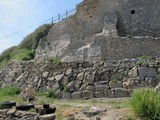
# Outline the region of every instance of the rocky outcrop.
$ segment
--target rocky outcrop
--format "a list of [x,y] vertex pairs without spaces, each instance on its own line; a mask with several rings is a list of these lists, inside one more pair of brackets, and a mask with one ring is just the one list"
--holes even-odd
[[132,60],[127,59],[119,61],[103,62],[69,62],[59,64],[55,64],[51,62],[45,61],[47,62],[41,62],[31,61],[27,62],[21,61],[14,61],[9,64],[7,68],[2,70],[0,73],[0,87],[9,86],[16,86],[24,88],[31,87],[36,90],[41,91],[53,90],[60,98],[67,99],[87,99],[97,97],[97,98],[102,97],[116,97],[114,98],[121,97],[126,97],[130,96],[131,90],[144,87],[156,87],[160,80],[160,71],[159,73],[160,65],[160,59],[154,59],[143,60],[146,62],[141,61],[141,65],[138,59],[130,59]]

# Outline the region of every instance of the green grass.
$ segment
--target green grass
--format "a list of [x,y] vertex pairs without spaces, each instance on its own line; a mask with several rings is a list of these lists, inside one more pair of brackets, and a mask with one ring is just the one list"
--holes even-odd
[[8,101],[12,101],[16,102],[23,103],[25,102],[20,95],[14,95],[10,96],[8,95],[6,96],[0,96],[0,102]]
[[61,63],[61,59],[59,58],[48,58],[48,61],[57,65],[60,65]]
[[21,93],[21,89],[17,87],[13,87],[7,86],[8,87],[0,88],[0,96],[8,96],[19,95]]
[[0,70],[6,67],[8,63],[8,60],[7,59],[3,59],[0,64]]
[[63,89],[63,92],[69,92],[70,90],[68,86],[66,84]]
[[[123,100],[109,99],[102,99],[84,100],[70,100],[56,99],[52,97],[49,97],[50,95],[47,97],[46,92],[39,92],[35,94],[35,97],[36,99],[34,103],[36,105],[42,105],[46,103],[52,105],[50,106],[55,106],[57,108],[56,115],[57,120],[62,120],[66,118],[64,114],[66,112],[72,113],[74,110],[75,108],[75,110],[79,109],[80,110],[84,109],[88,109],[94,106],[99,107],[97,108],[110,109],[115,109],[126,108],[128,104],[125,103],[128,103],[128,100]],[[9,88],[5,88],[5,90],[1,88],[2,91],[8,91],[10,91],[6,93],[8,94],[4,94],[4,96],[0,95],[0,102],[7,101],[13,101],[21,103],[25,103],[27,101],[23,101],[22,97],[18,94],[20,92],[9,92],[12,90],[16,91],[18,90],[12,89],[10,86]],[[35,112],[34,108],[33,110],[30,110],[30,112]],[[51,96],[52,96],[52,93],[48,92]],[[72,110],[73,108],[73,111]]]
[[[18,52],[15,51],[13,57],[11,58],[18,60],[30,60],[34,58],[34,50],[23,49],[19,49],[19,50],[16,51]],[[16,52],[16,55],[15,53]]]
[[160,94],[156,95],[155,91],[153,89],[145,88],[146,89],[135,90],[132,95],[130,102],[130,106],[134,113],[138,116],[143,119],[150,120],[159,120],[160,118]]
[[118,83],[120,81],[118,80],[111,80],[109,83],[109,84]]
[[46,92],[37,92],[36,95],[39,96],[44,96],[48,98],[51,98],[56,99],[57,97],[56,93],[54,92],[56,91],[49,89],[51,90],[49,90]]
[[17,87],[13,87],[7,86],[8,87],[0,88],[0,102],[7,101],[12,101],[23,102],[23,99],[21,98],[19,94],[21,93],[21,89]]
[[143,59],[144,60],[152,58],[151,56],[146,55],[142,55],[137,58],[139,59]]

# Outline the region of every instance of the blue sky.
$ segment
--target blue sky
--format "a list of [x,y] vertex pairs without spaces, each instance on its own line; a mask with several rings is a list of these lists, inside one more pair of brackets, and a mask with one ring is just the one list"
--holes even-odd
[[[4,50],[12,46],[17,45],[22,41],[24,37],[25,37],[30,33],[34,31],[39,25],[36,24],[39,23],[48,19],[54,16],[56,16],[60,13],[64,13],[66,10],[70,10],[76,7],[76,3],[77,4],[84,0],[0,0],[0,49],[0,53]],[[21,30],[23,30],[23,32],[21,32],[15,35],[2,39],[1,38]],[[29,27],[32,26],[31,28]]]

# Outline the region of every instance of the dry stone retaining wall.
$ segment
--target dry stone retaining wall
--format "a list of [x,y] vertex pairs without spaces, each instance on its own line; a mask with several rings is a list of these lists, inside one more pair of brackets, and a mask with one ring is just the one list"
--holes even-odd
[[11,85],[20,87],[25,88],[30,86],[36,90],[41,91],[46,91],[50,89],[56,92],[59,98],[70,99],[82,99],[107,97],[111,98],[126,97],[130,96],[133,89],[144,87],[156,87],[160,80],[160,64],[159,59],[150,59],[146,60],[126,59],[126,60],[107,62],[83,62],[75,63],[77,62],[69,63],[62,63],[58,65],[48,62],[41,62],[31,61],[27,62],[21,61],[15,61],[10,63],[6,69],[0,71],[0,86],[2,87],[6,86]]

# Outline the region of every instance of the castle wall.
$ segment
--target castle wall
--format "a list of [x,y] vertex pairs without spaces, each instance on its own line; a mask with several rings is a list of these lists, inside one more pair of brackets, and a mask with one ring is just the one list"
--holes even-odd
[[41,41],[36,51],[36,59],[59,58],[64,62],[77,61],[92,61],[125,59],[126,58],[133,58],[143,54],[151,56],[159,56],[160,47],[159,43],[160,31],[160,7],[158,7],[160,4],[160,0],[85,0],[77,6],[77,10],[76,14],[54,25],[45,39],[41,39]]
[[104,13],[110,11],[114,11],[117,16],[118,21],[117,21],[119,29],[119,35],[122,36],[132,35],[133,36],[144,36],[159,37],[160,35],[160,20],[159,22],[160,17],[159,12],[160,14],[160,7],[159,9],[160,3],[160,1],[158,0],[111,0],[113,1],[107,0],[100,0],[101,4],[101,11],[104,11],[101,13]]
[[85,62],[81,63],[75,62],[71,63],[62,63],[58,65],[50,62],[41,62],[31,61],[27,62],[19,61],[11,62],[8,67],[0,72],[0,87],[9,86],[17,86],[22,88],[31,87],[36,90],[41,91],[53,90],[59,98],[70,99],[77,99],[96,98],[100,98],[104,97],[109,98],[126,97],[130,96],[132,90],[134,89],[146,87],[156,87],[160,81],[160,59],[154,59],[148,58],[150,59],[139,58],[141,59],[127,59],[119,61],[101,62]]

